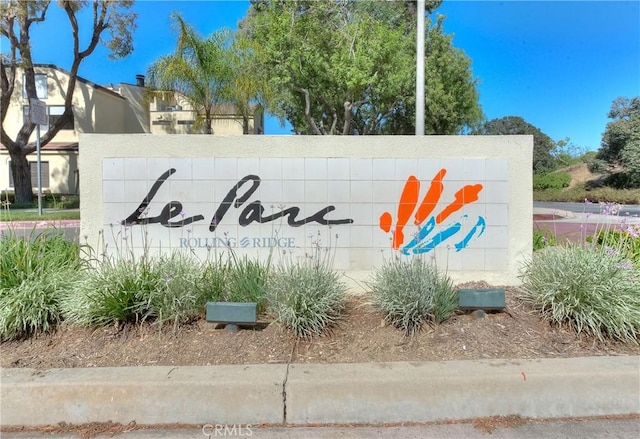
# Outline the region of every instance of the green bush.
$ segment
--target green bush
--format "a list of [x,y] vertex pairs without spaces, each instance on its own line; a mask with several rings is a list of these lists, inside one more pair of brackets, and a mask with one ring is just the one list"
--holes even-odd
[[66,269],[50,273],[46,276],[42,276],[25,279],[20,285],[7,289],[0,290],[0,340],[4,341],[26,337],[47,332],[56,326],[62,319],[62,310],[60,304],[60,299],[64,292],[72,288],[74,284],[82,273],[75,270]]
[[207,301],[223,301],[227,286],[230,268],[229,264],[224,264],[219,260],[216,261],[208,261],[202,265],[202,274],[201,287],[203,295],[207,298]]
[[571,175],[566,172],[553,172],[555,173],[543,174],[534,174],[533,179],[533,189],[536,191],[551,189],[561,189],[569,186],[571,182]]
[[534,201],[584,202],[585,198],[593,202],[615,202],[623,204],[640,204],[640,189],[616,189],[608,187],[590,188],[585,188],[585,185],[579,185],[574,187],[562,190],[556,189],[551,189],[543,191],[534,191],[533,194]]
[[175,252],[169,256],[132,258],[106,259],[97,265],[62,301],[65,317],[70,321],[86,325],[106,325],[116,323],[129,323],[149,320],[161,325],[171,321],[175,327],[202,315],[207,301],[218,297],[221,281],[217,266],[208,266],[206,270],[202,264],[185,253]]
[[161,288],[166,279],[164,275],[153,268],[152,262],[147,259],[117,259],[111,260],[107,259],[88,272],[86,278],[63,299],[63,307],[65,318],[75,323],[87,325],[103,325],[143,321],[151,314],[149,306],[149,298],[152,292]]
[[601,174],[606,172],[608,168],[608,164],[604,160],[598,159],[594,157],[590,159],[587,163],[588,170],[592,173],[597,174]]
[[240,258],[233,254],[230,262],[226,269],[226,286],[219,300],[230,302],[254,302],[258,304],[258,312],[264,311],[266,301],[265,296],[265,288],[269,270],[269,262],[263,263],[259,261],[250,259],[246,256]]
[[38,234],[33,233],[27,237],[18,236],[11,230],[0,232],[0,289],[7,289],[20,286],[26,280],[41,277],[45,277],[68,268],[77,269],[85,264],[80,257],[81,246],[65,239],[61,232],[51,229]]
[[161,325],[167,322],[173,322],[175,328],[196,318],[203,315],[206,302],[216,296],[212,297],[210,285],[201,264],[186,254],[178,252],[174,252],[169,256],[160,257],[153,265],[153,270],[163,275],[163,281],[156,285],[155,289],[150,290],[147,303],[148,311],[147,316],[153,318],[155,322]]
[[66,291],[72,288],[72,285],[83,272],[81,268],[85,265],[80,258],[80,245],[68,241],[56,230],[48,230],[40,234],[27,237],[19,237],[9,230],[0,234],[0,339],[5,340],[13,339],[49,331],[61,320],[60,296]]
[[640,187],[640,172],[618,172],[608,175],[604,180],[604,184],[613,188],[618,189],[632,189]]
[[532,305],[547,320],[554,324],[565,325],[579,333],[591,334],[601,340],[608,338],[636,343],[640,329],[640,271],[628,265],[619,254],[607,251],[598,245],[573,245],[556,247],[551,251],[536,253],[531,261],[524,265],[522,278],[523,282],[520,292],[522,300]]
[[435,265],[419,257],[409,259],[393,259],[387,262],[379,269],[374,272],[374,277],[371,285],[374,306],[382,312],[389,323],[403,330],[406,335],[411,335],[418,331],[425,322],[440,323],[448,318],[457,306],[458,299],[450,278],[440,273]]
[[549,246],[553,246],[557,244],[556,236],[552,232],[537,229],[533,231],[533,250],[535,251]]
[[298,337],[306,338],[321,334],[341,317],[344,309],[346,286],[339,281],[337,274],[325,265],[307,262],[279,266],[268,278],[266,289],[266,296],[269,309],[275,312],[279,321],[293,332]]
[[595,243],[603,247],[605,251],[619,254],[621,258],[625,259],[631,262],[636,268],[640,269],[640,225],[632,225],[627,226],[625,230],[618,230],[610,229],[598,231],[595,235],[587,238],[588,241]]
[[[44,192],[42,198],[42,204],[44,208],[67,209],[74,209],[79,208],[80,201],[78,194],[53,194],[49,192]],[[37,194],[32,195],[35,200],[27,203],[15,203],[15,193],[7,191],[0,191],[0,200],[4,206],[9,207],[12,209],[30,209],[38,207],[37,198]]]

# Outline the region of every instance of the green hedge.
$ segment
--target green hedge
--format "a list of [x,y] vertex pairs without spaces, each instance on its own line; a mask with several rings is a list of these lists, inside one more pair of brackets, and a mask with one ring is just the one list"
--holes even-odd
[[556,173],[542,174],[534,174],[533,181],[533,189],[537,191],[549,189],[559,189],[563,188],[568,187],[571,181],[571,175],[566,172],[554,172]]

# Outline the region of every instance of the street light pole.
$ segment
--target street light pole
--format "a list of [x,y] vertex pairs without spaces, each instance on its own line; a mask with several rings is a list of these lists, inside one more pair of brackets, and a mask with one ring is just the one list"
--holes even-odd
[[424,121],[425,117],[425,87],[424,64],[425,29],[425,0],[417,0],[417,45],[416,82],[416,130],[415,135],[425,135],[425,125]]

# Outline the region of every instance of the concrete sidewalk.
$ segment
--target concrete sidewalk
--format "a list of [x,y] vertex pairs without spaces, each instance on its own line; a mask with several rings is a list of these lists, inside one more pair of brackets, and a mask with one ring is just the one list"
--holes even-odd
[[134,421],[140,425],[168,424],[277,425],[404,423],[470,419],[479,417],[516,415],[535,418],[578,417],[640,413],[640,356],[556,359],[496,360],[346,364],[290,364],[190,367],[146,367],[90,368],[40,370],[5,368],[1,370],[0,422],[2,426],[31,426],[55,424],[62,422],[77,424],[112,421],[124,424]]
[[99,435],[89,435],[89,431],[83,431],[60,433],[21,432],[3,433],[2,439],[81,439],[89,437],[116,437],[122,439],[211,439],[225,437],[253,437],[257,439],[333,439],[337,438],[366,439],[392,438],[397,439],[450,439],[454,438],[477,439],[533,439],[602,438],[637,439],[640,435],[640,417],[625,417],[610,419],[572,419],[536,420],[520,419],[495,421],[482,419],[474,422],[410,425],[342,426],[286,427],[256,426],[234,426],[206,425],[192,428],[135,430],[112,434],[108,430]]

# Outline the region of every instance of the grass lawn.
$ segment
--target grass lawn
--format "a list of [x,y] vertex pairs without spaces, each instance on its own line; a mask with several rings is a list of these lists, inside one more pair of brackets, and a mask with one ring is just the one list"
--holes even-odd
[[77,210],[63,210],[47,211],[43,212],[43,215],[39,215],[37,211],[25,211],[18,209],[7,210],[3,208],[0,212],[0,222],[21,221],[37,221],[72,220],[80,220],[80,212]]

